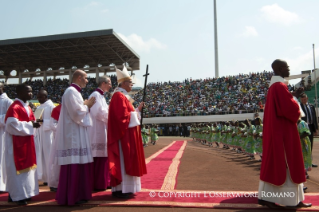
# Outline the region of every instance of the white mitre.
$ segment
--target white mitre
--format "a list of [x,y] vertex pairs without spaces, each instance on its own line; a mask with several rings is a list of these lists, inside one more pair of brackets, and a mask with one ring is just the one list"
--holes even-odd
[[118,84],[119,84],[127,80],[132,80],[132,79],[127,70],[124,64],[123,65],[123,69],[122,71],[118,69],[116,69],[117,80]]

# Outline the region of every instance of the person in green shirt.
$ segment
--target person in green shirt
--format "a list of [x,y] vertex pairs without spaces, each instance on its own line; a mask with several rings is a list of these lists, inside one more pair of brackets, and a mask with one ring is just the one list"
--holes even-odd
[[216,121],[213,125],[214,132],[213,141],[214,142],[215,142],[217,148],[219,148],[220,136],[221,130],[219,125],[217,125]]
[[300,137],[302,151],[304,162],[305,169],[305,173],[308,179],[308,171],[311,171],[312,167],[311,147],[311,143],[309,137],[311,134],[308,125],[304,120],[300,119],[299,119],[297,123],[298,125],[298,130]]
[[234,149],[233,140],[233,122],[229,122],[229,124],[227,132],[227,143],[228,147],[232,147],[233,149],[231,150],[236,150]]
[[236,148],[237,148],[237,154],[238,152],[239,147],[240,149],[240,144],[239,144],[241,132],[240,131],[239,122],[236,120],[234,123],[232,136],[233,138],[233,147]]
[[254,159],[255,149],[253,133],[255,130],[255,126],[251,124],[249,120],[247,119],[246,118],[246,123],[248,127],[247,130],[247,135],[245,145],[245,149],[246,155],[250,157],[250,159]]
[[212,147],[213,145],[213,138],[215,134],[214,130],[215,130],[212,122],[211,124],[209,134],[209,140],[208,138],[209,144],[209,146]]
[[244,153],[244,146],[246,138],[246,136],[247,126],[243,123],[245,122],[240,122],[239,125],[239,134],[240,138],[238,143],[239,143],[238,153]]
[[223,148],[228,148],[226,147],[227,145],[227,138],[228,124],[229,126],[228,122],[223,122],[221,130],[221,143],[223,144]]
[[155,145],[157,140],[158,140],[158,135],[157,134],[158,130],[157,129],[157,125],[153,125],[153,127],[151,129],[151,142],[154,146]]
[[255,122],[256,128],[254,132],[255,146],[255,150],[256,154],[260,156],[262,159],[262,133],[263,129],[262,120],[258,117],[257,117],[254,122]]
[[148,133],[149,135],[148,130],[148,126],[143,125],[143,127],[141,131],[142,133],[143,146],[146,147],[148,146],[148,142],[149,138],[147,137],[149,136]]

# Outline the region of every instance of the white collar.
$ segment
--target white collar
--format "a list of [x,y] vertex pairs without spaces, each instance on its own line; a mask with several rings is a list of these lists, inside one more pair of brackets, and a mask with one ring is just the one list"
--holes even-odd
[[38,107],[43,107],[53,104],[51,100],[49,98],[45,103],[39,105],[41,106]]
[[4,94],[0,95],[0,99],[8,98],[7,94],[6,93],[2,93]]
[[114,91],[114,94],[116,92],[120,92],[124,94],[124,95],[128,95],[128,92],[124,89],[120,87],[116,87]]
[[22,99],[16,98],[15,100],[21,101],[20,102],[24,107],[29,106],[29,102],[27,100],[26,103],[21,100]]
[[116,87],[114,91],[114,93],[119,92],[123,93],[131,103],[132,104],[133,104],[135,100],[132,98],[130,96],[126,90],[120,87]]
[[275,75],[273,76],[272,76],[269,87],[275,83],[280,82],[285,83],[287,86],[288,83],[289,82],[280,76]]

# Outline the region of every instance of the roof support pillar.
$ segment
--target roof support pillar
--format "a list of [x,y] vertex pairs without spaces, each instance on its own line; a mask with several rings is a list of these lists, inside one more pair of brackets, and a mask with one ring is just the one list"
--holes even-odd
[[98,68],[94,69],[96,70],[96,82],[98,85],[99,77],[99,69]]
[[8,76],[5,76],[5,84],[7,84],[8,78]]
[[69,85],[71,85],[72,81],[72,72],[70,68],[69,73]]
[[20,70],[19,73],[19,84],[22,84],[22,74]]
[[47,82],[47,73],[45,70],[43,78],[43,86],[46,86]]

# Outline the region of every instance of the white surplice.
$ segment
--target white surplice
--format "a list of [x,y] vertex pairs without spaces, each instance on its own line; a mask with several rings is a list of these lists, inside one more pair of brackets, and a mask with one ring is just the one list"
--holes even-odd
[[97,91],[95,91],[90,95],[89,100],[91,97],[95,97],[96,101],[96,103],[91,107],[90,112],[92,120],[93,126],[88,128],[89,133],[89,137],[91,141],[92,155],[94,157],[107,157],[107,133],[108,111],[108,106],[105,99],[104,95],[102,95]]
[[42,182],[46,182],[48,181],[49,171],[48,164],[49,166],[49,158],[51,146],[53,138],[53,132],[51,128],[50,123],[51,115],[52,111],[55,107],[52,101],[51,100],[47,100],[47,101],[39,106],[38,109],[44,109],[42,117],[43,121],[40,128],[37,128],[35,132],[35,137],[34,137],[36,149],[37,159],[37,167],[38,179],[44,181]]
[[5,150],[5,119],[6,113],[9,107],[12,103],[13,101],[9,98],[8,97],[6,93],[2,93],[4,94],[0,95],[0,191],[6,191],[5,181],[6,179],[5,162],[4,164],[5,158],[4,159]]
[[57,127],[55,142],[55,156],[53,164],[57,165],[78,164],[84,164],[93,162],[93,160],[90,142],[88,135],[87,127],[92,126],[92,121],[90,116],[89,109],[84,103],[83,99],[80,92],[75,89],[75,88],[71,86],[66,89],[64,94],[62,98],[62,105],[59,119]]
[[[36,168],[25,173],[17,174],[14,160],[12,135],[19,136],[30,136],[34,134],[34,130],[32,122],[19,121],[19,120],[13,117],[9,117],[6,122],[5,147],[6,151],[5,152],[5,162],[7,178],[6,179],[6,187],[13,201],[17,201],[21,200],[26,199],[39,194],[39,190],[37,172]],[[29,110],[28,102],[25,103],[19,99],[16,99],[16,101],[20,101],[26,110],[30,117]]]
[[49,172],[48,183],[49,187],[56,188],[58,187],[59,178],[60,170],[60,165],[57,165],[52,162],[54,162],[56,145],[56,139],[55,141],[56,136],[56,132],[58,121],[51,117],[50,121],[50,125],[51,129],[53,132],[53,139],[50,151],[50,157],[49,164],[48,169],[49,167]]
[[[276,186],[274,185],[260,180],[259,182],[258,197],[259,199],[275,203],[286,206],[295,206],[297,205],[305,199],[304,194],[303,187],[303,183],[299,184],[294,184],[296,183],[292,182],[289,170],[287,168],[286,173],[286,179],[285,183],[281,186]],[[288,195],[290,196],[283,196],[284,194]],[[277,194],[282,196],[276,196]]]
[[[141,189],[141,181],[140,177],[133,176],[126,174],[125,167],[124,158],[120,139],[119,142],[119,146],[120,160],[121,170],[122,180],[121,184],[117,185],[116,187],[112,187],[112,192],[118,191],[122,191],[122,193],[135,193],[140,191]],[[135,112],[131,112],[131,116],[129,126],[128,125],[129,128],[134,127],[140,125],[139,119],[140,120],[141,119],[140,112],[137,108]],[[129,96],[127,91],[123,88],[117,87],[114,92],[120,92],[124,94],[127,98],[129,101],[132,100]]]

